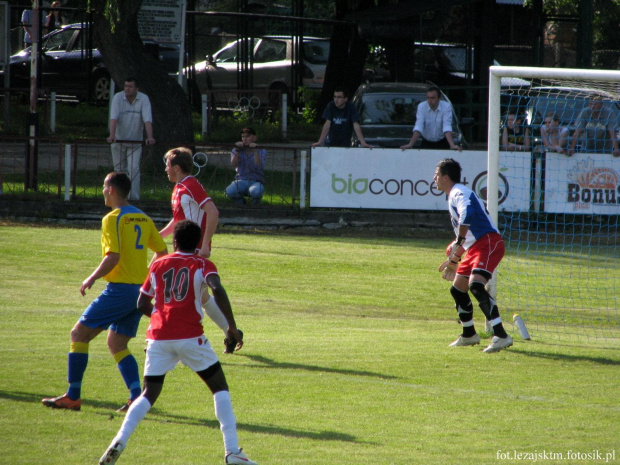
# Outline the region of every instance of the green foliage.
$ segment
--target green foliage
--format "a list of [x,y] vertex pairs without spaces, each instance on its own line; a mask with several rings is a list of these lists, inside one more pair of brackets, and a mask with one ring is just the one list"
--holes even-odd
[[316,122],[318,118],[318,110],[317,112],[321,91],[314,89],[309,89],[305,87],[301,87],[297,90],[300,102],[303,108],[301,118],[305,123],[312,124]]
[[[447,285],[435,271],[448,238],[422,231],[409,238],[316,233],[310,236],[257,231],[250,233],[217,233],[212,254],[232,303],[237,321],[246,334],[245,347],[235,355],[220,356],[233,399],[241,447],[258,463],[273,465],[318,465],[333,464],[387,465],[392,463],[473,465],[524,462],[502,458],[499,453],[585,453],[617,453],[617,368],[620,361],[617,340],[607,344],[564,343],[536,337],[528,342],[520,340],[511,324],[507,327],[515,339],[515,347],[493,355],[482,354],[479,347],[454,349],[446,346],[460,331]],[[1,329],[0,338],[3,373],[0,383],[0,439],[5,446],[2,462],[14,465],[95,463],[115,435],[124,416],[113,411],[126,401],[127,391],[106,348],[104,333],[91,342],[81,412],[46,409],[40,398],[62,394],[66,388],[67,353],[71,328],[87,304],[101,292],[104,283],[98,281],[84,299],[79,292],[79,285],[101,260],[98,230],[9,225],[0,226]],[[209,390],[193,372],[181,365],[168,374],[161,397],[137,429],[119,462],[135,465],[217,463],[223,459],[222,441]],[[138,337],[129,344],[142,370],[144,364],[143,339],[148,321],[143,318]],[[223,350],[221,332],[207,319],[204,328],[218,354]],[[596,461],[572,458],[548,462],[575,465]],[[480,324],[482,315],[477,308],[474,316]]]
[[[620,49],[620,36],[617,32],[620,21],[620,2],[617,0],[593,0],[593,22],[594,44],[596,49],[609,49],[616,50]],[[579,7],[580,2],[573,0],[543,0],[543,10],[546,15],[556,15],[577,16],[580,14]],[[525,6],[532,8],[533,0],[525,0]]]

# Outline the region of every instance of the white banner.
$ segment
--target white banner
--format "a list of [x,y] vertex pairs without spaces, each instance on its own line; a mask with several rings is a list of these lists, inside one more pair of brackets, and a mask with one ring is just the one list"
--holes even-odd
[[[452,158],[458,161],[463,169],[461,181],[485,199],[486,195],[487,163],[487,153],[482,151],[420,150],[345,148],[321,148],[312,148],[310,207],[358,208],[408,210],[447,210],[446,196],[436,188],[433,178],[437,163],[443,158]],[[530,176],[531,160],[529,156],[518,156],[506,153],[500,155],[499,209],[509,211],[529,210],[530,201]]]
[[602,215],[620,215],[620,158],[616,158],[609,154],[598,154],[576,153],[571,157],[555,153],[546,153],[544,211],[550,213],[597,214]]
[[182,26],[185,0],[144,0],[138,15],[138,26],[141,39],[149,39],[157,43],[181,43],[184,32]]

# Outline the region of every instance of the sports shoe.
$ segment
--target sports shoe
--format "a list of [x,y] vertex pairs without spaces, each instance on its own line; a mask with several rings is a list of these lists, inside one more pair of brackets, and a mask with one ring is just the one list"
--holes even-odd
[[[237,343],[237,339],[233,337],[234,338],[226,338],[224,339],[225,349],[224,354],[230,354],[234,353]],[[238,330],[241,336],[242,339],[243,337],[243,333],[239,328]]]
[[99,465],[111,465],[115,464],[118,459],[125,448],[125,446],[121,442],[117,442],[114,444],[109,446],[104,454],[99,461]]
[[53,398],[46,398],[42,399],[42,402],[45,406],[53,408],[66,409],[78,411],[81,409],[81,399],[74,400],[70,399],[66,393],[61,396]]
[[129,399],[125,404],[115,411],[118,412],[120,412],[119,413],[128,411],[133,401],[132,399]]
[[491,353],[498,352],[502,349],[507,348],[513,345],[513,340],[508,334],[506,338],[500,338],[496,336],[493,337],[491,344],[482,351],[486,353]]
[[477,334],[472,335],[474,336],[469,337],[465,337],[462,335],[459,336],[458,339],[453,342],[448,346],[450,347],[467,346],[472,346],[476,345],[480,343],[480,336]]
[[243,453],[241,447],[238,453],[230,453],[226,454],[225,459],[225,464],[235,464],[240,465],[238,464],[249,465],[258,465],[257,463],[247,458],[245,454]]

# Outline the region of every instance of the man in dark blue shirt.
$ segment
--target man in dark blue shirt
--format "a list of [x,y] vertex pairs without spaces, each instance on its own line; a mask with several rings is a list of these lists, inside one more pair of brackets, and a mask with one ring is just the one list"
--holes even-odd
[[334,100],[327,105],[323,115],[325,122],[318,142],[314,143],[313,147],[321,146],[336,147],[350,147],[352,132],[355,132],[360,142],[360,147],[372,148],[366,142],[363,136],[359,122],[359,116],[353,104],[349,103],[347,93],[343,88],[336,88],[334,91]]

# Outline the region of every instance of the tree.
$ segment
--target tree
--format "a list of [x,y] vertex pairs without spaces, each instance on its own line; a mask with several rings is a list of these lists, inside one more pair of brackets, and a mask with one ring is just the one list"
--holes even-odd
[[90,7],[93,13],[93,24],[95,44],[101,53],[103,60],[113,79],[117,84],[122,85],[127,77],[136,77],[140,90],[149,96],[153,110],[154,137],[159,142],[190,143],[194,141],[190,104],[181,86],[163,70],[158,61],[145,49],[138,32],[138,14],[143,0],[90,0]]

